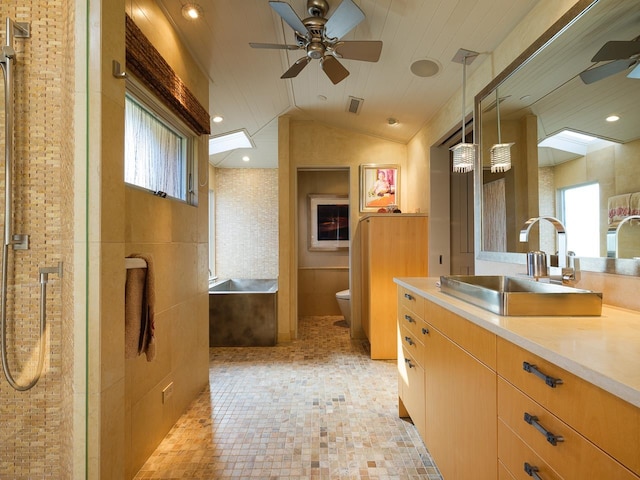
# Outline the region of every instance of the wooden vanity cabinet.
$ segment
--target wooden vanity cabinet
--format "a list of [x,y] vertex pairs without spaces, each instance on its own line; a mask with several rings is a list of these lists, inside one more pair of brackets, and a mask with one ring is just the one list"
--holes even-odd
[[[497,478],[496,385],[496,372],[479,358],[484,359],[495,366],[495,335],[471,324],[466,320],[422,298],[416,303],[424,305],[424,318],[420,317],[407,306],[406,293],[414,295],[399,287],[398,343],[402,348],[402,359],[398,360],[400,407],[401,415],[404,407],[411,417],[445,479],[481,479],[493,480]],[[423,357],[422,366],[418,362],[419,354],[415,353],[403,343],[413,323],[405,317],[416,318],[422,336],[418,337]],[[416,362],[416,368],[406,368],[407,360]],[[415,380],[412,374],[423,374],[423,381]]]
[[497,479],[497,428],[495,416],[496,406],[496,374],[493,368],[495,364],[495,335],[470,323],[466,320],[431,302],[425,301],[425,320],[428,325],[433,325],[425,342],[426,353],[425,366],[425,385],[426,431],[424,440],[444,478],[448,480],[461,479]]
[[[589,383],[571,374],[565,370],[499,337],[497,346],[498,358],[498,420],[502,427],[499,436],[508,436],[500,439],[498,455],[502,461],[511,455],[505,452],[505,447],[515,435],[565,480],[591,478],[624,479],[638,479],[640,474],[640,409]],[[520,462],[512,463],[509,469],[516,478],[520,478],[513,469],[522,470],[524,462],[535,463],[530,456],[522,454]],[[555,436],[562,438],[553,442]],[[548,476],[538,475],[545,480]]]
[[398,288],[398,320],[397,325],[398,333],[397,337],[398,343],[398,370],[399,414],[402,417],[410,416],[420,435],[424,438],[425,428],[425,416],[424,399],[425,385],[424,364],[426,352],[424,341],[429,332],[423,318],[424,312],[424,298],[416,296],[403,288]]

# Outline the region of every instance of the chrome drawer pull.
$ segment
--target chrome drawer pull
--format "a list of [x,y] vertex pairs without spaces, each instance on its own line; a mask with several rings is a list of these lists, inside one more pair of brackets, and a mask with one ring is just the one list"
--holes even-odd
[[539,468],[531,465],[525,461],[524,466],[524,470],[528,475],[532,477],[536,480],[542,480],[542,479],[537,473],[539,470]]
[[405,341],[410,345],[414,345],[414,343],[410,336],[405,336]]
[[416,323],[415,321],[410,315],[406,314],[404,316],[405,320],[409,322],[410,323]]
[[414,297],[408,293],[406,293],[405,292],[404,297],[407,299],[411,301],[415,300],[415,297]]
[[531,373],[544,380],[549,387],[554,388],[558,385],[564,383],[561,379],[548,376],[543,373],[538,369],[536,365],[529,363],[525,361],[523,364],[523,368],[526,372]]
[[424,335],[425,335],[429,334],[429,330],[428,329],[423,327],[422,330],[421,330]]
[[557,435],[555,435],[544,428],[538,421],[538,417],[525,412],[524,415],[524,421],[529,424],[535,427],[539,432],[545,436],[547,441],[554,446],[557,446],[557,442],[564,442],[564,437]]
[[405,362],[409,367],[410,368],[414,368],[415,366],[411,363],[410,359],[406,358],[405,357]]

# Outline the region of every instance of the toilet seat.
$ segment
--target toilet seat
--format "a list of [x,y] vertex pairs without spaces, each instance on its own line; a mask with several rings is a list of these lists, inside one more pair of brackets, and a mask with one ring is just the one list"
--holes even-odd
[[336,298],[340,299],[349,300],[350,298],[350,292],[348,289],[336,293]]

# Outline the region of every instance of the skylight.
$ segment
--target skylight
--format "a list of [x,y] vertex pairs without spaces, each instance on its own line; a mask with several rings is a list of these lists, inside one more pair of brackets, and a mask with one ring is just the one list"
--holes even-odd
[[596,137],[568,130],[564,130],[545,139],[538,144],[539,147],[547,147],[585,156],[588,151],[616,144],[613,142]]
[[209,140],[209,155],[242,148],[255,148],[254,144],[250,138],[246,130],[243,129],[212,137]]

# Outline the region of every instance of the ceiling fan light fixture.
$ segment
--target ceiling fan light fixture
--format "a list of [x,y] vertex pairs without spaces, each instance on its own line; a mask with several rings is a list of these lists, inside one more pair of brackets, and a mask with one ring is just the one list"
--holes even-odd
[[203,11],[201,6],[197,4],[193,3],[188,3],[183,6],[181,11],[184,18],[188,20],[195,20],[199,18],[203,15]]
[[419,77],[424,78],[432,77],[438,74],[440,70],[440,65],[437,61],[429,59],[422,59],[415,61],[411,64],[410,69],[413,74]]

